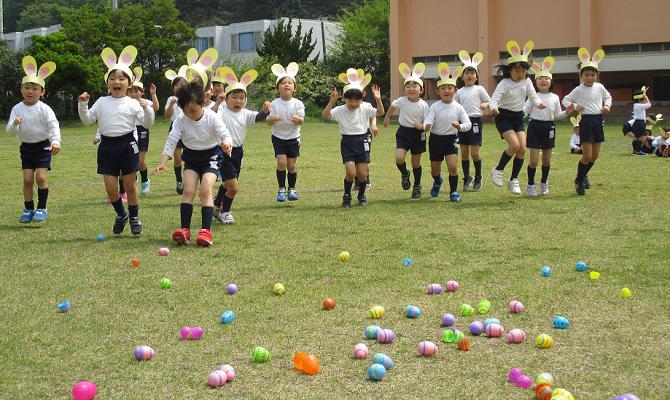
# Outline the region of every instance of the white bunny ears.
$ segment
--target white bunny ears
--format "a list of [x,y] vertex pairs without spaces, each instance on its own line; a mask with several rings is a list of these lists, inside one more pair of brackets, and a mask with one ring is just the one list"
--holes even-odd
[[508,59],[508,64],[519,62],[523,62],[528,63],[529,56],[531,52],[534,47],[534,41],[530,40],[526,42],[523,48],[523,53],[521,50],[520,46],[518,42],[514,40],[509,40],[506,44],[506,48],[510,55]]
[[571,117],[570,120],[573,126],[573,128],[579,127],[580,122],[582,117],[581,114],[575,117]]
[[578,50],[577,54],[580,61],[580,71],[585,68],[589,67],[593,68],[597,71],[599,70],[598,65],[603,59],[605,55],[604,51],[601,49],[596,50],[591,58],[590,52],[587,49],[582,47]]
[[278,84],[283,78],[287,77],[291,78],[296,83],[295,77],[299,69],[299,65],[295,62],[290,62],[286,68],[279,64],[272,65],[271,70],[276,77],[277,75],[276,84]]
[[458,54],[459,58],[463,64],[463,69],[472,68],[478,71],[478,66],[483,60],[484,57],[482,52],[477,52],[471,57],[468,51],[462,49]]
[[22,61],[22,65],[26,76],[22,80],[22,85],[26,83],[35,83],[39,85],[43,88],[45,88],[45,79],[53,73],[56,69],[56,64],[50,61],[45,63],[38,69],[36,61],[34,57],[30,56],[25,56]]
[[218,58],[218,51],[214,48],[209,48],[202,53],[202,55],[198,56],[198,51],[194,48],[190,48],[187,52],[187,58],[188,68],[186,72],[186,79],[190,82],[197,76],[199,76],[203,82],[203,86],[207,86],[208,80],[207,71],[210,71],[212,67],[216,62]]
[[404,86],[409,82],[415,82],[419,84],[423,89],[423,82],[421,79],[421,77],[425,71],[425,65],[422,63],[418,63],[414,65],[412,70],[406,63],[401,63],[398,68],[400,73],[404,79]]
[[234,71],[229,67],[225,66],[217,68],[216,75],[221,76],[225,81],[228,85],[225,90],[225,95],[229,94],[232,90],[241,90],[247,93],[247,88],[252,82],[256,80],[258,73],[257,71],[253,69],[247,71],[238,79]]
[[367,85],[371,82],[372,78],[370,73],[365,74],[364,70],[360,69],[349,68],[346,73],[340,73],[337,78],[345,85],[343,89],[343,94],[351,90],[357,89],[362,92]]
[[181,66],[177,73],[171,69],[168,69],[165,73],[164,75],[168,80],[173,81],[177,78],[180,77],[185,79],[186,77],[186,72],[188,68],[188,66],[185,65]]
[[544,57],[544,59],[541,66],[534,61],[531,68],[535,75],[535,79],[542,77],[546,77],[552,80],[553,76],[551,72],[550,72],[553,67],[555,63],[555,59],[551,56]]
[[450,68],[448,64],[444,62],[438,64],[438,74],[441,79],[437,83],[438,88],[443,85],[448,85],[457,86],[457,80],[463,71],[463,67],[461,66],[456,67],[453,71],[450,71]]
[[143,75],[143,71],[141,67],[137,66],[132,69],[133,75],[134,73],[134,78],[132,86],[134,86],[144,90],[144,87],[142,81],[141,83],[141,79]]
[[115,52],[109,47],[103,49],[101,53],[101,57],[108,69],[107,73],[105,75],[105,81],[107,81],[110,73],[114,70],[120,70],[131,79],[133,78],[133,74],[130,68],[130,66],[135,60],[137,56],[137,50],[134,46],[130,45],[124,48],[117,59]]

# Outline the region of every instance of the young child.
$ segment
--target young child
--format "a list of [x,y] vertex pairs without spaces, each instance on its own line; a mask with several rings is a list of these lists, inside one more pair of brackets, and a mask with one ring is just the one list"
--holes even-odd
[[[377,111],[368,103],[362,101],[362,92],[372,78],[370,74],[366,74],[361,78],[356,69],[350,68],[346,72],[348,83],[343,89],[343,99],[345,105],[334,107],[339,95],[337,89],[333,89],[328,103],[322,113],[322,119],[327,120],[333,120],[337,121],[342,136],[341,141],[341,149],[342,161],[345,167],[344,192],[342,202],[342,208],[350,208],[352,199],[351,190],[356,176],[360,182],[366,182],[368,173],[368,165],[370,161],[370,151],[367,132],[367,125],[370,119],[376,116]],[[368,202],[365,194],[366,185],[360,183],[357,197],[359,206],[367,206]]]
[[225,95],[224,91],[225,83],[225,76],[223,75],[224,67],[218,67],[212,77],[212,87],[211,91],[213,103],[211,106],[212,111],[218,112],[220,104],[225,103]]
[[632,155],[647,155],[642,152],[643,138],[645,136],[646,120],[646,111],[652,106],[646,93],[647,89],[644,85],[640,90],[636,90],[633,95],[633,101],[637,101],[633,106],[633,118],[623,124],[622,130],[624,135],[630,137],[632,140],[632,146],[633,150]]
[[[142,107],[145,103],[154,110],[154,113],[161,108],[156,95],[156,86],[152,83],[150,86],[151,100],[144,99],[144,87],[141,81],[143,72],[140,66],[133,69],[134,79],[132,84],[128,91],[128,95],[139,102]],[[149,193],[150,189],[150,181],[148,177],[147,165],[145,160],[149,145],[149,136],[150,130],[141,125],[137,125],[138,145],[140,152],[139,160],[140,164],[140,173],[141,179],[140,194],[145,195]],[[119,184],[122,185],[122,180]]]
[[544,58],[541,68],[537,63],[533,63],[531,68],[535,74],[538,95],[542,103],[547,107],[541,110],[533,106],[530,100],[525,101],[524,113],[528,118],[527,146],[530,150],[530,160],[527,169],[528,179],[527,192],[530,197],[537,197],[537,191],[535,183],[536,168],[539,160],[539,153],[542,149],[542,174],[540,184],[542,196],[547,196],[549,192],[548,180],[552,150],[555,146],[555,138],[556,130],[555,121],[566,117],[568,113],[572,113],[574,109],[571,105],[566,112],[562,110],[559,97],[551,92],[553,75],[550,71],[555,62],[553,57],[549,56]]
[[576,117],[570,117],[570,120],[573,126],[573,134],[570,140],[570,150],[571,154],[582,154],[582,152],[579,134],[579,123],[581,119],[581,114]]
[[441,100],[431,105],[425,120],[424,130],[430,132],[429,145],[429,150],[431,165],[431,172],[434,182],[431,192],[431,197],[438,197],[442,182],[441,173],[441,161],[445,161],[447,165],[449,174],[450,202],[460,202],[461,198],[457,191],[458,181],[458,173],[457,168],[459,143],[458,132],[468,132],[472,126],[471,122],[463,106],[453,100],[457,90],[457,80],[461,73],[462,67],[458,66],[450,76],[448,63],[439,63],[438,68],[438,73],[441,79],[437,83],[437,87]]
[[[171,70],[166,71],[165,77],[171,81],[171,84],[173,95],[166,100],[164,114],[166,118],[170,118],[171,122],[169,129],[171,131],[174,123],[183,113],[177,102],[176,92],[178,91],[180,87],[186,84],[185,74],[188,66],[182,66],[177,74]],[[182,160],[181,156],[182,150],[182,143],[178,142],[175,148],[174,159],[174,171],[176,182],[176,192],[181,195],[183,192],[182,169]]]
[[[105,78],[110,95],[98,99],[90,109],[88,108],[89,94],[85,92],[79,96],[79,116],[84,124],[89,125],[97,121],[101,135],[97,154],[98,174],[102,174],[106,192],[116,213],[113,233],[118,235],[123,232],[126,223],[130,218],[130,227],[133,235],[142,234],[142,226],[139,216],[139,201],[136,183],[136,172],[139,168],[139,148],[135,134],[136,126],[141,125],[150,129],[154,122],[154,110],[145,102],[141,104],[127,95],[128,89],[132,83],[133,72],[129,69],[137,54],[137,49],[133,46],[126,46],[117,59],[113,49],[105,48],[100,55],[108,69]],[[117,187],[119,174],[121,175],[128,197],[128,213],[124,208]]]
[[[52,109],[40,100],[45,92],[45,79],[55,71],[56,65],[52,62],[46,62],[38,70],[36,60],[31,56],[24,56],[22,63],[26,75],[21,81],[21,93],[24,100],[12,108],[6,130],[8,134],[13,134],[21,141],[20,150],[23,178],[24,209],[19,219],[19,223],[44,222],[47,218],[47,201],[49,189],[47,179],[47,173],[51,168],[51,158],[60,152],[60,130],[58,121]],[[35,211],[33,187],[36,180],[37,184],[38,203]]]
[[429,109],[428,104],[420,97],[423,93],[423,82],[421,78],[425,70],[425,64],[417,63],[411,71],[407,64],[401,62],[399,70],[404,79],[404,86],[405,96],[398,98],[392,102],[384,120],[384,128],[388,127],[391,116],[399,113],[399,126],[396,132],[396,166],[401,174],[401,185],[404,190],[409,190],[411,183],[405,160],[408,151],[411,152],[411,161],[414,178],[414,183],[411,198],[417,199],[421,197],[421,178],[422,174],[421,161],[421,154],[426,151],[426,133],[422,128]]
[[[373,137],[377,137],[379,133],[379,130],[377,126],[377,117],[383,116],[385,112],[383,104],[381,100],[381,93],[379,85],[373,85],[372,88],[373,98],[375,99],[377,112],[375,117],[369,119],[367,126],[368,143],[371,151]],[[366,191],[370,190],[372,186],[369,169],[367,179],[364,183],[366,186]],[[346,73],[340,73],[339,78],[343,83],[348,84],[348,80],[346,77]],[[360,183],[356,176],[354,184],[354,191],[358,191]],[[363,79],[364,75],[364,71],[361,69],[357,69],[360,79]],[[363,89],[362,95],[364,100],[367,96],[367,91]],[[366,103],[372,106],[372,104],[363,100],[363,103]]]
[[599,74],[598,66],[606,54],[602,49],[595,51],[592,58],[588,50],[584,48],[580,48],[577,53],[580,60],[580,79],[582,83],[563,99],[562,104],[567,107],[573,105],[582,116],[579,126],[582,151],[582,156],[578,164],[577,175],[575,181],[575,189],[578,195],[584,195],[591,185],[588,179],[588,173],[599,155],[601,143],[605,140],[603,127],[604,123],[602,114],[609,112],[612,102],[612,97],[602,84],[597,81]]
[[276,77],[276,88],[279,93],[280,97],[272,101],[267,122],[272,128],[272,141],[277,165],[276,174],[279,189],[276,200],[284,203],[287,199],[286,181],[288,169],[288,201],[298,201],[298,195],[295,187],[297,179],[297,159],[300,155],[300,134],[305,115],[305,109],[304,104],[293,96],[298,87],[295,78],[299,68],[298,63],[292,62],[285,68],[279,64],[275,64],[270,68]]
[[[464,83],[463,87],[456,92],[455,100],[464,107],[472,124],[471,131],[458,133],[461,153],[461,161],[464,177],[463,191],[473,190],[477,191],[481,190],[483,184],[480,151],[482,143],[483,133],[482,111],[488,108],[489,96],[485,89],[478,84],[478,66],[483,60],[482,52],[477,52],[471,57],[467,50],[461,50],[458,55],[464,67],[461,77]],[[475,177],[470,176],[470,157],[472,159],[475,170]]]
[[659,122],[663,120],[662,114],[658,114],[654,115],[647,115],[646,120],[645,132],[641,139],[641,146],[639,155],[646,155],[653,154],[655,149],[653,145],[653,141],[655,140],[653,133],[654,126]]
[[196,245],[205,247],[211,246],[213,242],[211,231],[213,212],[212,187],[217,178],[219,153],[217,148],[220,146],[224,153],[231,157],[232,141],[231,136],[220,117],[209,109],[203,107],[204,101],[204,92],[201,80],[196,79],[180,87],[176,94],[179,106],[184,113],[175,122],[164,147],[159,166],[154,169],[155,174],[166,169],[165,164],[173,153],[178,141],[182,140],[184,146],[183,157],[185,164],[183,180],[184,188],[180,207],[181,227],[173,233],[172,240],[181,245],[188,245],[191,239],[190,228],[196,187],[200,181],[199,195],[201,204],[201,228],[196,239]]
[[661,157],[666,158],[670,156],[670,127],[665,127],[663,128],[659,128],[661,132],[660,136],[655,137],[651,145],[654,147],[654,153],[657,157]]
[[270,103],[266,101],[260,113],[245,108],[247,101],[247,87],[256,79],[258,74],[256,70],[250,70],[244,73],[238,81],[234,71],[229,67],[223,67],[223,74],[226,78],[228,85],[225,91],[226,100],[217,111],[232,136],[232,151],[230,155],[224,155],[219,168],[222,182],[214,201],[214,217],[224,224],[231,224],[235,223],[231,210],[232,203],[238,191],[238,182],[243,156],[243,148],[248,126],[266,119],[270,108]]
[[534,46],[534,41],[525,42],[522,54],[519,44],[514,39],[507,42],[506,47],[511,56],[507,60],[507,64],[500,66],[499,71],[503,75],[503,79],[499,82],[491,98],[489,105],[490,110],[495,117],[496,126],[501,136],[507,143],[507,147],[501,156],[498,165],[491,170],[491,180],[498,188],[503,186],[503,170],[514,155],[512,172],[508,184],[509,191],[515,194],[521,194],[518,177],[524,162],[526,146],[526,134],[524,130],[523,115],[523,109],[528,97],[532,104],[539,109],[544,109],[545,105],[540,100],[527,73],[530,67],[528,57]]

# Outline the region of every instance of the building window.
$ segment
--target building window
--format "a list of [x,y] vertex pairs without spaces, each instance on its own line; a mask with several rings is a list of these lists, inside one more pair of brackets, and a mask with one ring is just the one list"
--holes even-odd
[[197,50],[199,54],[201,54],[208,49],[208,48],[213,47],[213,38],[197,38],[193,39],[193,47]]
[[645,43],[641,45],[641,51],[644,52],[661,52],[662,50],[662,43]]
[[238,48],[240,52],[249,51],[256,51],[256,46],[254,38],[254,32],[246,32],[244,33],[238,33]]
[[31,46],[32,42],[32,41],[31,37],[27,37],[29,38],[24,38],[24,48],[26,48],[30,46]]

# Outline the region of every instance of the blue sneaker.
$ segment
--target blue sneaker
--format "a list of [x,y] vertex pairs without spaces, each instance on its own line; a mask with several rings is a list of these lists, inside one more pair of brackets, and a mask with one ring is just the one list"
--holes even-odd
[[35,212],[34,210],[26,209],[24,209],[23,212],[20,217],[19,220],[20,223],[30,223],[33,219]]
[[143,195],[145,195],[149,193],[151,185],[150,180],[145,181],[147,182],[141,182],[141,186],[140,193]]
[[450,201],[453,202],[458,203],[456,202],[461,202],[462,200],[458,192],[452,192],[450,195]]
[[277,198],[277,202],[284,202],[287,200],[286,193],[286,189],[282,187],[278,191]]
[[441,186],[443,182],[443,180],[441,177],[441,176],[436,179],[434,179],[434,183],[431,190],[431,196],[433,197],[437,197],[439,194]]
[[298,196],[296,190],[293,188],[289,188],[288,193],[288,200],[291,201],[296,201],[298,200]]
[[40,209],[38,208],[35,212],[33,216],[33,221],[38,222],[43,222],[47,219],[48,213],[46,209]]

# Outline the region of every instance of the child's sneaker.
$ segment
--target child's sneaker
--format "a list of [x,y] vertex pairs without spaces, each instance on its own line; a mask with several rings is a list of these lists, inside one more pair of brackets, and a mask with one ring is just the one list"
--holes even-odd
[[358,199],[359,206],[367,206],[368,204],[367,198],[365,194],[360,194],[362,195],[358,195],[357,199]]
[[585,186],[584,181],[580,181],[577,179],[575,179],[575,189],[577,194],[582,196],[586,194],[586,190]]
[[508,183],[508,187],[511,193],[516,194],[521,194],[521,189],[519,184],[518,179],[514,178],[516,179],[511,179]]
[[288,200],[291,201],[297,201],[298,199],[297,191],[293,188],[289,188],[288,193]]
[[350,208],[352,199],[351,194],[346,194],[346,192],[343,196],[342,201],[342,207],[345,208]]
[[502,187],[503,185],[503,171],[493,168],[490,173],[492,182],[495,186]]
[[286,190],[285,188],[281,188],[278,190],[277,199],[276,197],[277,202],[285,202],[287,198],[286,195]]
[[476,176],[475,179],[473,187],[474,192],[475,191],[480,191],[483,185],[483,180],[482,176]]
[[212,245],[213,243],[211,232],[210,230],[206,229],[201,229],[198,234],[196,240],[196,244],[199,246],[204,247],[208,247]]
[[450,201],[453,202],[458,203],[456,202],[461,202],[462,200],[458,192],[452,192],[450,195]]
[[438,179],[434,179],[434,181],[433,185],[431,189],[431,196],[433,197],[437,197],[439,194],[441,186],[443,182],[443,178],[441,177],[436,178]]
[[134,218],[130,218],[130,225],[131,233],[134,235],[140,235],[143,231],[142,224],[139,218],[140,217],[132,217]]
[[417,199],[421,197],[421,185],[417,185],[413,186],[413,189],[411,197],[413,199]]
[[121,196],[120,197],[122,201],[122,203],[124,206],[127,205],[128,200],[127,199],[127,193],[123,193],[119,195]]
[[180,195],[184,194],[183,193],[183,190],[184,186],[182,181],[178,181],[176,184],[176,193]]
[[213,218],[220,222],[221,223],[223,223],[223,213],[220,208],[215,205],[214,204],[213,211]]
[[151,185],[150,180],[145,181],[147,182],[141,182],[141,186],[140,193],[143,195],[145,195],[149,193]]
[[473,176],[469,176],[466,178],[464,178],[463,191],[468,191],[472,190],[475,179]]
[[410,173],[409,171],[405,171],[401,176],[401,183],[403,190],[409,190],[411,186],[410,179]]
[[546,183],[541,183],[541,195],[544,196],[548,196],[549,194],[549,187],[548,182]]
[[220,221],[224,224],[234,224],[235,222],[235,220],[231,212],[222,212],[221,214],[220,212],[221,219]]
[[26,209],[24,209],[19,219],[20,224],[21,223],[30,223],[33,219],[35,212],[34,210]]
[[529,197],[537,197],[537,193],[536,186],[534,185],[529,185],[531,184],[527,185],[527,192]]
[[46,209],[42,209],[38,208],[35,212],[33,216],[33,221],[38,222],[43,222],[47,219],[48,213]]
[[129,217],[127,213],[126,213],[122,216],[116,216],[114,225],[113,226],[113,233],[118,235],[122,233],[125,227],[126,222],[128,221]]
[[177,243],[175,244],[182,245],[188,245],[190,242],[191,237],[190,236],[190,229],[186,228],[180,228],[176,230],[175,231],[172,236],[172,240]]
[[368,191],[371,189],[372,183],[371,185],[371,180],[368,178],[366,181],[366,191]]
[[588,176],[585,176],[583,183],[585,189],[590,189],[591,185],[590,180],[589,182]]

